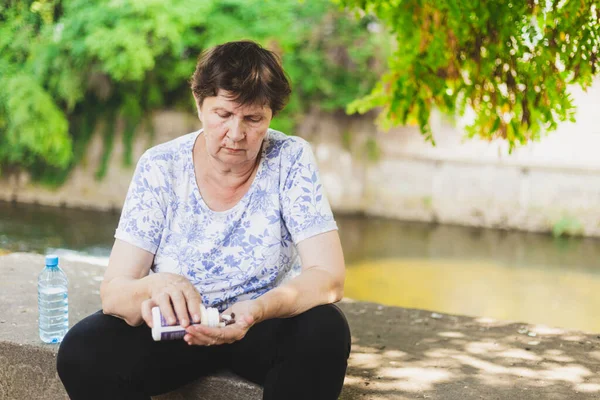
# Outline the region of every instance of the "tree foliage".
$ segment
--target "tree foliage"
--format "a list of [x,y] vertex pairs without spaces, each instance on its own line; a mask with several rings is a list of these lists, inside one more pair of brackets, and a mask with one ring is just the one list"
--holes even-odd
[[[294,87],[290,105],[274,122],[274,127],[291,131],[302,114],[312,107],[328,110],[343,110],[350,101],[369,92],[378,79],[377,59],[385,59],[389,37],[371,34],[367,28],[374,18],[367,16],[357,20],[327,0],[300,2],[296,0],[37,0],[6,0],[0,7],[0,165],[29,168],[35,178],[60,182],[65,179],[70,168],[81,160],[97,121],[103,120],[104,157],[96,177],[101,178],[106,171],[114,137],[115,118],[125,120],[124,147],[130,149],[136,127],[145,122],[153,109],[177,106],[193,113],[193,103],[187,82],[193,71],[199,53],[210,46],[230,40],[253,39],[280,54]],[[131,163],[131,152],[126,152],[124,162]]]
[[512,147],[540,138],[541,132],[555,129],[560,121],[574,118],[574,104],[567,91],[569,85],[578,84],[586,89],[600,68],[600,3],[596,0],[510,0],[488,1],[456,0],[338,0],[342,5],[378,16],[395,35],[396,45],[388,64],[389,69],[372,92],[349,106],[349,112],[363,112],[381,106],[384,111],[381,116],[386,124],[404,124],[415,119],[426,137],[432,140],[429,124],[430,112],[436,107],[453,115],[471,109],[475,117],[466,129],[469,135],[487,139],[505,138]]

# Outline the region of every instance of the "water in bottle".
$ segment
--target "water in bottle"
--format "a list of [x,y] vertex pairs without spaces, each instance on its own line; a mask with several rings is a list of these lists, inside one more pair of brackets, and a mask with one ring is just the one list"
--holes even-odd
[[41,340],[46,343],[60,343],[68,330],[68,283],[67,278],[63,270],[58,266],[58,257],[51,255],[46,257],[46,265],[38,277],[38,298],[39,320],[39,332]]

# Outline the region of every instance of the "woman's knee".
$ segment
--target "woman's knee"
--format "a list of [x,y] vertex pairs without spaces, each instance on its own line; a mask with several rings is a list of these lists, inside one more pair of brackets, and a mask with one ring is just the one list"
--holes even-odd
[[94,371],[103,368],[102,355],[108,353],[111,347],[116,345],[110,337],[115,324],[119,323],[115,317],[105,315],[100,311],[85,318],[71,328],[67,333],[60,346],[57,357],[57,371],[63,382],[71,377],[73,378],[80,379],[85,375],[94,375]]
[[74,374],[79,374],[84,371],[89,371],[88,367],[92,367],[94,358],[91,353],[94,349],[93,343],[89,343],[94,331],[96,315],[95,313],[75,325],[69,330],[60,345],[57,357],[57,370],[59,375],[63,381],[67,380]]
[[346,319],[342,311],[336,306],[332,304],[328,304],[313,308],[302,315],[300,322],[298,338],[303,351],[310,353],[324,355],[329,355],[344,361],[348,359],[350,353],[351,343],[351,338],[350,329]]

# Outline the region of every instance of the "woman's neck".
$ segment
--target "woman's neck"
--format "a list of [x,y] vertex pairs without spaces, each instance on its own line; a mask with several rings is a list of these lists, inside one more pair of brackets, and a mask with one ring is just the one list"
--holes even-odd
[[232,191],[247,187],[252,180],[258,167],[260,159],[260,155],[254,160],[250,160],[238,165],[227,165],[209,154],[206,148],[204,141],[199,140],[194,151],[196,155],[195,159],[198,163],[195,167],[196,171],[196,175],[202,183],[206,183],[213,187],[217,187],[223,190]]

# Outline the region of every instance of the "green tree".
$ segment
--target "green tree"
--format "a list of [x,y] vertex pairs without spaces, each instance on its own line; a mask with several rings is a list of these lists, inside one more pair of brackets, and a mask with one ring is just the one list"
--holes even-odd
[[560,121],[572,120],[574,113],[573,101],[566,91],[569,85],[578,84],[586,89],[600,68],[600,3],[596,0],[509,0],[487,1],[457,0],[338,0],[342,5],[376,15],[396,37],[395,49],[389,58],[388,71],[369,95],[350,104],[347,111],[363,113],[376,107],[383,107],[382,122],[388,125],[416,121],[425,136],[433,142],[429,126],[430,113],[434,107],[453,115],[463,114],[468,107],[477,116],[467,128],[468,135],[487,139],[505,138],[512,147],[539,138],[542,132],[555,129]]
[[38,179],[57,184],[65,180],[70,169],[80,161],[97,121],[103,119],[104,157],[96,177],[104,176],[114,141],[115,119],[125,120],[125,163],[130,165],[133,136],[137,126],[146,123],[153,109],[176,107],[193,112],[193,103],[187,82],[193,71],[199,53],[210,46],[230,40],[253,39],[279,53],[295,89],[287,110],[277,117],[273,126],[291,133],[302,115],[313,107],[329,111],[342,110],[351,100],[368,94],[383,70],[377,68],[377,59],[385,59],[390,37],[370,34],[368,27],[374,17],[355,19],[351,13],[342,11],[329,0],[302,2],[293,0],[131,0],[6,0],[0,7],[0,166],[26,168]]

